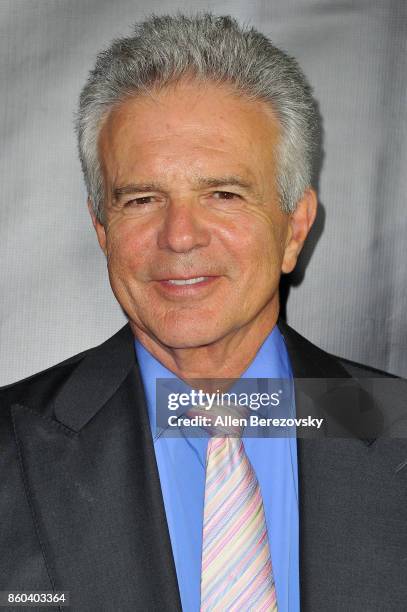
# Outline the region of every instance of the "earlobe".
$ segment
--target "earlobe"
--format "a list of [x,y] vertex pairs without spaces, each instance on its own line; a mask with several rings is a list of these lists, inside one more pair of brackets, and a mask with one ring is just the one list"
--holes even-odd
[[106,234],[105,229],[103,225],[97,218],[95,214],[92,202],[89,197],[87,202],[88,208],[92,221],[92,223],[96,232],[98,240],[100,247],[106,256]]
[[294,212],[290,214],[288,240],[285,249],[281,268],[283,273],[291,273],[295,267],[297,260],[302,248],[316,217],[317,209],[317,196],[315,191],[311,188],[306,190],[302,198],[298,203]]

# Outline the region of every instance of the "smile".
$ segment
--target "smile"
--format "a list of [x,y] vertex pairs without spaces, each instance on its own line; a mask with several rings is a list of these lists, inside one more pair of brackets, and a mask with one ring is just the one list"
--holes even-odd
[[220,278],[219,276],[200,276],[196,277],[184,278],[162,279],[156,285],[166,298],[175,299],[183,299],[186,297],[199,297],[200,299],[207,294]]
[[175,285],[189,285],[202,282],[208,279],[208,277],[200,276],[202,277],[197,277],[186,279],[169,279],[166,281],[170,284]]

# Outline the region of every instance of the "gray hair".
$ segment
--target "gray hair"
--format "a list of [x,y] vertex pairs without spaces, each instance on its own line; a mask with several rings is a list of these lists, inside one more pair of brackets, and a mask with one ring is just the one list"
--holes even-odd
[[276,154],[278,191],[282,210],[292,212],[312,181],[319,140],[319,115],[311,88],[295,59],[274,46],[268,38],[253,28],[242,27],[231,16],[216,16],[206,13],[192,17],[183,15],[169,16],[153,16],[135,26],[134,36],[114,40],[110,47],[98,54],[96,63],[81,93],[76,125],[80,158],[88,192],[97,218],[101,221],[103,217],[104,185],[98,154],[98,138],[102,123],[112,108],[130,96],[140,95],[191,76],[195,78],[233,86],[236,91],[254,100],[261,100],[270,104],[279,121],[281,132],[281,140]]

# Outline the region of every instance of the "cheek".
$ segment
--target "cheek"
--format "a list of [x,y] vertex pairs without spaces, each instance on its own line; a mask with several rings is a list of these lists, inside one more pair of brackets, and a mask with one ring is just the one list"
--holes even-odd
[[228,234],[229,251],[239,264],[241,273],[251,275],[253,281],[260,276],[265,274],[274,276],[280,273],[282,257],[281,231],[277,225],[272,223],[269,219],[262,216],[255,216],[245,219]]
[[107,254],[108,264],[117,270],[119,268],[136,270],[143,262],[146,255],[149,251],[148,245],[149,243],[148,236],[139,228],[130,223],[121,222],[110,225],[107,234]]

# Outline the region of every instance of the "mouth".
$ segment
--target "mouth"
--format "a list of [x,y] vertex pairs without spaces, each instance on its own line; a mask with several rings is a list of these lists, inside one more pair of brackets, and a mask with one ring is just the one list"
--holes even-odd
[[182,286],[185,285],[190,285],[200,283],[206,280],[210,277],[205,276],[201,276],[199,277],[195,277],[183,279],[168,279],[164,281],[172,285]]
[[200,294],[205,289],[211,286],[214,282],[220,278],[219,276],[203,276],[188,277],[180,278],[182,277],[164,279],[158,280],[158,285],[166,294],[175,296],[191,296]]

